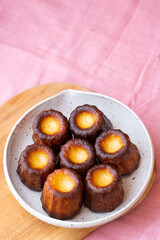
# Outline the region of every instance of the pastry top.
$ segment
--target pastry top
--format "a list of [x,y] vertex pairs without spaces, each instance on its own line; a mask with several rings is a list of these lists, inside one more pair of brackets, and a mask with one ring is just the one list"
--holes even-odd
[[90,189],[95,192],[100,193],[104,193],[102,192],[108,193],[114,191],[114,189],[119,188],[122,184],[121,180],[121,176],[120,174],[115,167],[108,164],[97,164],[88,170],[85,181],[85,186],[86,184],[87,189]]
[[56,147],[60,148],[60,147],[70,136],[69,137],[70,132],[69,127],[69,123],[66,117],[60,112],[56,110],[52,109],[44,111],[43,111],[36,116],[33,123],[32,128],[33,126],[33,139],[35,143],[45,144],[49,146],[50,147]]
[[110,130],[103,132],[98,136],[96,140],[95,145],[96,154],[101,161],[110,160],[108,159],[112,160],[116,158],[117,156],[118,158],[121,157],[128,149],[130,144],[130,140],[129,136],[118,129],[110,129]]
[[56,157],[52,149],[46,146],[47,145],[35,144],[31,144],[33,145],[28,145],[23,151],[20,156],[20,161],[22,165],[23,163],[23,170],[28,169],[27,171],[29,171],[29,169],[39,172],[46,170],[51,167],[54,168],[55,168],[56,164]]
[[68,141],[61,147],[61,150],[59,154],[60,166],[70,168],[78,172],[81,176],[82,177],[84,177],[88,169],[94,165],[96,160],[96,157],[94,148],[86,139],[82,139],[76,138]]
[[36,116],[33,125],[33,129],[35,133],[36,134],[41,133],[41,136],[42,138],[47,136],[60,135],[60,133],[64,132],[67,127],[68,129],[68,121],[66,117],[60,112],[56,110],[52,109],[48,110],[43,111]]
[[60,196],[65,194],[66,196],[70,196],[71,191],[72,193],[72,197],[74,193],[76,194],[78,190],[82,191],[83,187],[82,181],[80,176],[74,170],[66,168],[60,168],[62,169],[57,169],[53,171],[53,172],[49,174],[45,183],[45,188],[48,189],[46,188],[50,189]]
[[104,129],[110,129],[112,126],[111,122],[109,120],[96,106],[92,105],[84,104],[86,105],[79,106],[74,110],[72,111],[69,119],[71,132],[77,137],[95,140],[95,139],[100,133]]

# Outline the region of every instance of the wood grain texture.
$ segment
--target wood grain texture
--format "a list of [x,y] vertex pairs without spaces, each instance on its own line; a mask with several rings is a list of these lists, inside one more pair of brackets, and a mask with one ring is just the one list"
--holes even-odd
[[[63,90],[68,89],[74,89],[76,90],[89,91],[79,86],[74,85],[65,83],[54,83],[52,84],[48,84],[35,87],[19,94],[8,101],[0,107],[0,161],[1,190],[0,199],[0,239],[5,240],[46,240],[62,240],[66,239],[75,240],[80,240],[94,230],[97,227],[85,229],[75,229],[61,228],[53,226],[43,222],[38,219],[34,217],[21,207],[15,199],[10,191],[5,179],[3,169],[3,153],[6,140],[9,133],[11,129],[18,119],[31,107],[42,100],[52,96]],[[145,197],[153,184],[155,176],[155,169],[153,175],[153,176],[149,185],[145,193],[140,200],[136,205]]]

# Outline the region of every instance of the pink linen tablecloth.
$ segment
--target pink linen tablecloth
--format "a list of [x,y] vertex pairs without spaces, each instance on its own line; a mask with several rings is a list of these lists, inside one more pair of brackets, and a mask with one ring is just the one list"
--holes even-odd
[[159,178],[160,158],[160,43],[160,1],[125,0],[83,0],[79,1],[69,0],[33,0],[29,1],[21,0],[0,0],[0,104],[22,91],[37,85],[52,82],[69,82],[75,84],[81,85],[94,91],[102,93],[113,97],[123,102],[133,109],[141,118],[145,124],[150,134],[153,141],[157,163],[157,175],[155,183],[149,194],[143,202],[131,212],[121,218],[99,228],[95,231],[85,238],[85,240],[124,239],[155,240],[160,239],[160,182]]

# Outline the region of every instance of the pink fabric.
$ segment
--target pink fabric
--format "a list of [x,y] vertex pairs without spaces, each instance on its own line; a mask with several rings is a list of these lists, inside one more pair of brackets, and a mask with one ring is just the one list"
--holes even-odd
[[142,240],[155,239],[160,239],[160,196],[159,192],[160,186],[160,176],[159,172],[160,164],[160,123],[159,119],[160,115],[160,1],[140,0],[134,0],[130,1],[122,0],[117,0],[113,1],[107,0],[83,0],[79,1],[69,0],[34,0],[30,1],[20,0],[0,0],[0,83],[1,95],[0,102],[1,104],[18,93],[28,88],[38,85],[51,82],[68,82],[81,85],[94,91],[102,93],[116,98],[131,107],[141,118],[147,127],[153,140],[157,162],[157,177],[154,186],[149,194],[143,202],[135,209],[123,217],[101,227],[85,238],[85,240],[104,239],[138,239]]

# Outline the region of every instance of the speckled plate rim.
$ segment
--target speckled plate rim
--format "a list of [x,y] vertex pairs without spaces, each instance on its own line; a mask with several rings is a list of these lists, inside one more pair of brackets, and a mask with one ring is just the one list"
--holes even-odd
[[[108,223],[124,215],[136,205],[145,192],[149,184],[152,177],[154,166],[154,150],[151,138],[144,124],[137,114],[126,105],[123,103],[119,101],[114,98],[101,94],[92,92],[85,92],[77,90],[68,89],[63,91],[62,91],[57,94],[42,101],[41,101],[32,107],[22,115],[19,119],[15,124],[9,134],[5,145],[3,159],[3,165],[5,177],[10,190],[15,198],[24,209],[37,218],[45,222],[53,225],[56,226],[68,228],[85,228],[99,226],[103,224]],[[52,100],[58,96],[64,94],[69,91],[78,94],[80,93],[86,95],[92,95],[102,97],[115,102],[119,104],[123,107],[127,109],[129,111],[137,118],[144,130],[147,136],[148,140],[151,150],[152,155],[151,160],[151,166],[149,170],[147,179],[145,184],[143,188],[136,198],[132,199],[129,204],[125,207],[120,209],[119,211],[115,213],[110,216],[107,216],[102,219],[98,219],[91,221],[80,222],[66,221],[52,218],[44,215],[38,212],[25,202],[17,192],[13,185],[9,175],[7,164],[7,150],[10,139],[13,133],[17,126],[27,114],[35,108],[44,103],[50,100]]]

